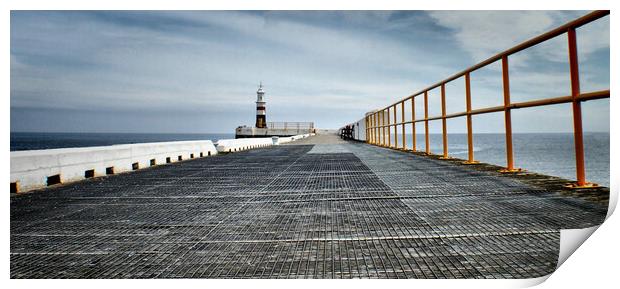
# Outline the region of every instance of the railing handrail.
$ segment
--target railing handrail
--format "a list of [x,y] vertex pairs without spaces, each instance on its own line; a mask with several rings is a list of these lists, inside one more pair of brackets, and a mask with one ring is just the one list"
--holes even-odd
[[[472,118],[473,115],[504,111],[505,119],[506,152],[507,166],[502,172],[516,172],[521,170],[514,167],[512,145],[511,109],[516,109],[564,103],[572,103],[576,168],[577,182],[570,186],[579,188],[596,186],[595,184],[587,183],[585,179],[585,159],[583,143],[583,134],[581,110],[581,102],[597,99],[610,98],[610,89],[582,93],[580,89],[579,68],[577,49],[576,28],[580,27],[608,15],[610,11],[595,11],[590,13],[508,49],[441,81],[381,109],[370,112],[365,115],[367,143],[399,149],[398,126],[402,127],[402,149],[406,149],[406,137],[405,124],[412,124],[412,149],[416,151],[416,134],[415,123],[423,121],[425,125],[424,129],[426,154],[430,154],[429,121],[442,120],[443,148],[443,158],[448,158],[447,133],[446,119],[465,116],[467,120],[468,150],[468,159],[465,163],[470,165],[478,162],[474,160]],[[510,101],[510,92],[508,66],[508,56],[558,36],[567,33],[571,95],[565,96],[546,98],[514,103]],[[470,73],[501,59],[502,71],[503,105],[475,109],[471,109],[471,89],[470,81]],[[464,76],[465,82],[466,111],[446,115],[445,86],[449,82]],[[441,116],[428,116],[428,92],[438,87],[441,87]],[[424,118],[415,118],[415,96],[424,95]],[[411,100],[411,120],[405,120],[405,102]],[[400,104],[401,111],[401,121],[397,120],[397,108]],[[392,127],[394,127],[394,147],[392,143]],[[393,123],[390,113],[393,109]]]
[[[511,109],[516,109],[540,106],[573,102],[573,96],[563,96],[561,97],[557,97],[521,102],[515,103],[511,103],[509,107]],[[500,106],[496,106],[477,109],[470,110],[470,112],[459,112],[446,115],[445,118],[449,119],[452,118],[465,116],[469,114],[472,115],[504,111],[507,107],[501,104]],[[584,101],[608,98],[610,97],[610,90],[601,90],[592,92],[580,94],[577,98],[580,101]],[[428,121],[437,120],[444,118],[443,116],[431,116],[433,117],[417,119],[414,121],[408,121],[392,123],[386,125],[372,126],[375,127],[384,127],[421,122],[428,120]]]

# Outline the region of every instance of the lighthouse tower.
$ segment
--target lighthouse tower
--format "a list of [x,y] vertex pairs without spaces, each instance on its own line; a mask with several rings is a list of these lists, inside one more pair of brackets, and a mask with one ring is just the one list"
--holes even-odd
[[265,105],[266,103],[263,98],[264,96],[264,92],[262,88],[262,82],[261,82],[257,91],[257,97],[256,106],[257,110],[256,115],[256,122],[255,127],[258,128],[266,128],[266,109]]

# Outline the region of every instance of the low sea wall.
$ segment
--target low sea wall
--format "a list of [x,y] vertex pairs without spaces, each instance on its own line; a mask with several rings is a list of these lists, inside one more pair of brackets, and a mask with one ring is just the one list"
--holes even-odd
[[187,141],[127,144],[93,147],[73,148],[21,151],[11,152],[10,174],[11,192],[21,192],[36,189],[55,184],[82,180],[87,178],[119,173],[143,168],[195,158],[216,155],[218,151],[211,140],[203,141]]
[[315,134],[306,134],[298,135],[287,137],[276,137],[254,138],[227,139],[219,140],[217,141],[216,146],[218,152],[232,153],[255,148],[264,147],[286,143],[300,139],[309,137]]
[[264,147],[274,145],[271,137],[268,138],[256,138],[234,139],[228,139],[218,140],[216,143],[216,148],[219,152],[228,153],[232,153],[250,149]]
[[291,136],[309,134],[315,130],[312,128],[297,128],[293,127],[287,128],[266,128],[244,127],[239,127],[235,129],[235,134],[236,138],[258,138],[262,137],[264,138],[274,136],[281,136],[279,137],[287,136]]
[[153,143],[125,144],[106,146],[22,151],[11,152],[10,175],[11,193],[23,192],[43,188],[50,185],[73,182],[90,178],[120,173],[158,165],[176,162],[190,159],[215,155],[219,152],[232,153],[250,149],[277,145],[308,137],[315,134],[305,134],[288,137],[250,138],[244,139],[228,139],[218,140],[215,145],[211,140],[195,141],[160,142]]

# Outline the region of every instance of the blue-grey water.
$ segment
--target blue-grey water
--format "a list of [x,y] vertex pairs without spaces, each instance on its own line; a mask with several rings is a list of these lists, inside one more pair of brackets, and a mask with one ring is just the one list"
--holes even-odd
[[[214,140],[230,138],[234,138],[234,134],[156,134],[108,133],[34,133],[12,132],[10,142],[10,151],[75,147],[101,146],[119,144],[191,140]],[[572,133],[534,133],[532,134],[513,134],[514,159],[516,166],[527,170],[574,180],[575,176],[575,159]],[[588,181],[597,183],[609,187],[610,158],[609,153],[610,142],[609,133],[584,133],[584,141],[586,160],[586,177]],[[499,165],[506,165],[505,142],[504,134],[474,134],[474,156],[476,160]],[[466,134],[448,134],[449,154],[454,157],[467,159],[467,141]],[[438,154],[442,152],[441,134],[430,134],[431,152]],[[417,137],[417,150],[424,150],[424,135],[420,133]],[[406,135],[407,145],[411,149],[411,135]]]
[[213,133],[201,134],[155,133],[53,133],[11,132],[10,137],[10,151],[31,150],[80,147],[102,146],[121,144],[176,141],[199,140],[210,140],[227,139],[234,138],[235,134],[211,134]]
[[[515,133],[513,137],[514,166],[531,171],[564,178],[572,180],[576,180],[574,141],[572,133]],[[586,177],[587,181],[609,186],[610,170],[610,138],[609,133],[584,133],[584,139],[586,170]],[[498,165],[506,166],[505,134],[474,134],[474,160]],[[450,156],[467,160],[467,134],[448,134],[448,148]],[[432,153],[439,154],[443,153],[442,134],[430,134],[430,148]],[[423,134],[417,134],[416,140],[417,150],[425,151],[425,140]],[[407,148],[411,148],[411,135],[406,135]],[[401,139],[399,134],[399,142],[402,146]]]

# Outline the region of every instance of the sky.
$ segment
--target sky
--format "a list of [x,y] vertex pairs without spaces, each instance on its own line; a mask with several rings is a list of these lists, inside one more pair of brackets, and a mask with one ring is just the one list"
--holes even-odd
[[[589,11],[11,11],[10,125],[13,132],[232,133],[238,125],[254,125],[256,93],[259,82],[263,82],[267,104],[267,121],[313,121],[318,128],[336,128],[362,118],[365,113],[403,98],[510,47],[587,13]],[[570,95],[566,34],[509,57],[512,102]],[[582,92],[609,89],[609,15],[577,30]],[[514,110],[513,115],[513,132],[572,132],[572,120],[570,103],[548,107]],[[472,73],[472,104],[474,109],[503,104],[500,63],[495,63]],[[609,99],[583,103],[584,131],[609,131]],[[463,78],[446,85],[447,112],[458,112],[465,109]],[[503,113],[474,116],[474,132],[503,132]],[[429,115],[440,114],[439,91],[429,92]],[[455,119],[448,122],[449,132],[466,132],[465,119]],[[416,115],[423,115],[421,98],[416,98]],[[441,125],[433,123],[430,132],[441,132]]]

